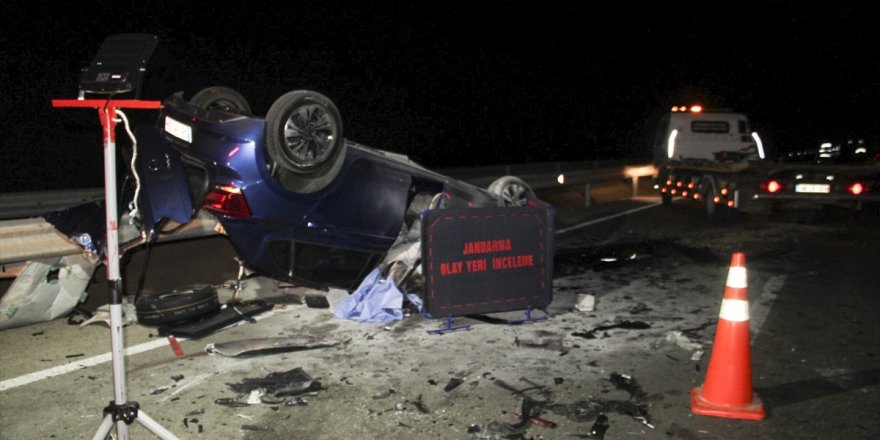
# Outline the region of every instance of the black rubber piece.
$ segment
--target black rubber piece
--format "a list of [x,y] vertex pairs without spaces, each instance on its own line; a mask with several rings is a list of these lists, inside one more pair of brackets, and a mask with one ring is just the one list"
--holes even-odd
[[155,295],[139,295],[135,305],[138,320],[139,324],[156,326],[182,322],[194,319],[216,311],[221,307],[215,287],[201,285],[182,289],[177,289]]
[[272,304],[259,300],[255,300],[245,304],[230,304],[218,312],[197,320],[179,324],[159,327],[158,332],[160,336],[164,336],[173,335],[177,337],[182,337],[190,339],[199,339],[227,326],[245,320],[252,320],[251,317],[270,310],[274,307]]

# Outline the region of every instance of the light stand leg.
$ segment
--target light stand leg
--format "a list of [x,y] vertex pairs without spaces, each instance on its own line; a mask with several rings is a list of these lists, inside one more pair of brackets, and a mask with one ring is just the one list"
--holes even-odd
[[94,436],[92,440],[105,440],[109,434],[112,428],[113,424],[113,419],[112,415],[107,414],[104,418],[98,430]]
[[160,424],[143,412],[139,412],[138,416],[137,421],[147,429],[158,437],[162,439],[171,440],[177,440],[176,436],[165,428],[160,425]]
[[105,417],[93,440],[104,440],[115,421],[117,440],[129,440],[128,425],[137,420],[153,433],[165,440],[178,440],[175,436],[144,413],[140,412],[136,402],[127,403],[124,355],[124,346],[122,311],[122,285],[119,266],[117,194],[116,187],[116,147],[114,133],[116,108],[108,103],[103,109],[98,109],[102,124],[104,144],[104,165],[106,220],[106,247],[108,290],[110,309],[111,353],[114,393],[114,400],[105,410]]

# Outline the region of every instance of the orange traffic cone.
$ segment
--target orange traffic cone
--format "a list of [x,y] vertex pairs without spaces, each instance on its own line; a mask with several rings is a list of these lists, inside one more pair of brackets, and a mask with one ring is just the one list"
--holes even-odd
[[749,313],[747,289],[747,274],[745,266],[745,254],[738,252],[733,254],[730,266],[710,360],[704,384],[691,390],[691,409],[694,414],[737,419],[761,420],[766,416],[761,399],[753,392],[751,378],[750,354]]

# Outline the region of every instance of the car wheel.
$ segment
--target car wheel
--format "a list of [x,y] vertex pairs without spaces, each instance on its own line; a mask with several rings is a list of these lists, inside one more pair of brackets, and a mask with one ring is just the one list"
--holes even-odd
[[519,178],[514,176],[505,176],[496,180],[488,187],[488,191],[497,199],[498,206],[505,207],[526,206],[528,199],[536,198],[534,193],[530,187],[523,181]]
[[327,97],[313,91],[292,91],[278,98],[269,109],[266,119],[266,144],[267,152],[272,161],[286,170],[314,178],[325,176],[329,172],[338,171],[338,165],[342,160],[344,153],[344,143],[341,118],[335,106]]
[[663,205],[668,206],[672,204],[672,196],[668,192],[665,192],[661,193],[661,200]]
[[230,113],[246,116],[251,116],[251,109],[246,99],[238,92],[230,88],[218,86],[204,89],[195,94],[189,101],[191,104],[207,110],[218,110]]
[[215,288],[211,286],[194,286],[194,287],[166,292],[155,295],[140,295],[136,301],[135,307],[139,324],[157,326],[190,320],[218,310],[220,306],[219,299]]

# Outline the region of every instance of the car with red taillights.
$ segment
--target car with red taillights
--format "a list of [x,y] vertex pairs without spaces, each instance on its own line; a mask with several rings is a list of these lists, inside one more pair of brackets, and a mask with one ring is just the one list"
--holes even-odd
[[880,203],[880,164],[877,159],[877,153],[861,139],[851,139],[842,143],[823,142],[816,150],[794,152],[787,155],[787,160],[770,172],[760,184],[758,192],[754,194],[753,199],[769,205],[771,209],[800,208],[814,208],[824,206],[836,206],[853,209],[860,209],[867,203]]

